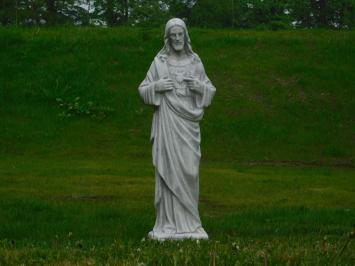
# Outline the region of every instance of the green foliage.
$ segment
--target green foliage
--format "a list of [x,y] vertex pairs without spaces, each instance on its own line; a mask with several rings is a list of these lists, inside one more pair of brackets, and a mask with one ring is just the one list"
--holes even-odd
[[289,6],[292,16],[293,16],[297,26],[302,27],[315,27],[330,28],[334,27],[341,28],[353,28],[355,21],[355,0],[332,0],[328,1],[322,0],[318,1],[312,0],[297,0],[295,1],[290,1]]
[[160,1],[150,0],[68,0],[61,1],[57,0],[1,0],[0,5],[0,24],[5,25],[60,25],[64,24],[89,25],[102,25],[113,26],[122,25],[152,27],[163,25],[171,17],[181,17],[191,25],[199,27],[214,27],[274,29],[284,29],[296,26],[304,28],[340,28],[344,29],[353,28],[355,21],[355,0],[271,0],[267,1],[259,0],[226,0],[222,1],[204,0],[164,0]]
[[97,0],[93,2],[94,6],[94,12],[95,18],[104,20],[108,26],[112,26],[121,25],[127,23],[128,19],[128,0],[119,0],[121,1],[113,0]]
[[168,7],[168,11],[171,17],[178,17],[183,19],[186,20],[190,20],[191,16],[191,11],[194,6],[198,1],[194,0],[163,0],[165,1],[161,1]]
[[50,25],[72,23],[74,22],[73,18],[73,14],[75,14],[75,9],[76,5],[74,0],[23,0],[0,0],[0,23],[3,25],[43,25],[45,24]]
[[167,11],[163,7],[165,4],[159,1],[149,0],[138,0],[130,2],[131,11],[128,23],[129,25],[145,27],[158,27],[164,24],[169,19],[169,15]]
[[67,101],[60,98],[55,99],[59,105],[62,109],[62,112],[58,115],[61,116],[65,117],[78,116],[89,116],[93,118],[102,120],[102,119],[106,118],[109,112],[113,112],[114,110],[115,109],[109,107],[99,106],[93,102],[92,101],[82,102],[80,101],[80,97],[76,97],[71,101]]
[[192,25],[202,27],[231,27],[233,22],[233,11],[234,11],[231,7],[231,1],[219,1],[219,2],[211,0],[200,0],[194,5],[191,11],[191,16],[189,19]]

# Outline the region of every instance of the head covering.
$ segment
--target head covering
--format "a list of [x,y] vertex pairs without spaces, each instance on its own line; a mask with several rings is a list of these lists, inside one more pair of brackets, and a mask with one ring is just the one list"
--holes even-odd
[[189,55],[195,55],[195,54],[192,49],[191,45],[191,41],[188,33],[186,25],[184,21],[178,18],[171,18],[167,23],[165,28],[164,41],[164,46],[157,55],[164,56],[168,55],[171,49],[171,47],[169,41],[169,37],[170,29],[175,26],[179,26],[179,27],[183,28],[185,35],[185,44],[184,48],[186,53]]

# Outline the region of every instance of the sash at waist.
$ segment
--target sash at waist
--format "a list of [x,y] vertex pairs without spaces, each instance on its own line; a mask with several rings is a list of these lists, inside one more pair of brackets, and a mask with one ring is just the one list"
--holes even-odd
[[188,106],[181,101],[175,94],[174,92],[168,92],[170,93],[166,93],[164,98],[170,110],[171,110],[177,115],[184,119],[196,122],[200,121],[203,117],[204,111],[202,108],[197,108],[196,104],[194,107],[190,106]]

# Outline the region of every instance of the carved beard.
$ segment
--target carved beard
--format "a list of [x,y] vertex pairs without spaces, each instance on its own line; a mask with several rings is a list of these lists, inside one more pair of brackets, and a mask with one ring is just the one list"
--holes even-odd
[[179,52],[183,50],[184,48],[184,42],[180,43],[174,43],[172,40],[171,44],[172,48],[176,51]]

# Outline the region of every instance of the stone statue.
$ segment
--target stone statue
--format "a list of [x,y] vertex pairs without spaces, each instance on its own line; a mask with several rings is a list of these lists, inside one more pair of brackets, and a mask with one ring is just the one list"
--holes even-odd
[[156,178],[155,197],[156,221],[153,230],[149,233],[149,237],[156,240],[189,238],[196,239],[207,239],[208,235],[202,227],[198,209],[199,185],[200,141],[200,132],[199,121],[203,118],[204,108],[210,105],[216,90],[206,75],[203,65],[198,55],[193,52],[186,25],[181,19],[173,18],[167,22],[165,30],[164,46],[154,59],[145,78],[139,87],[139,92],[144,102],[155,107],[152,125],[151,138],[153,145],[152,152]]

